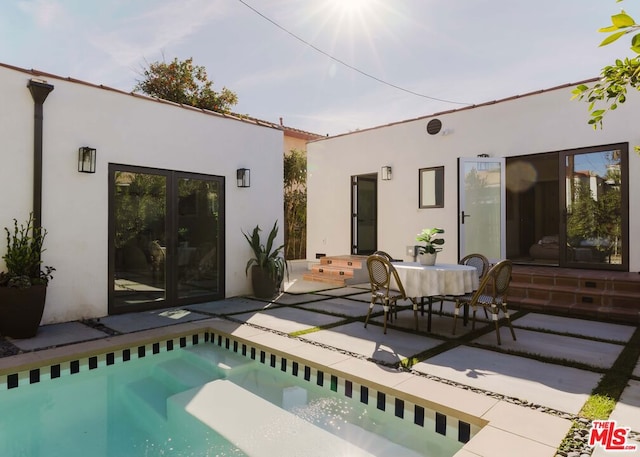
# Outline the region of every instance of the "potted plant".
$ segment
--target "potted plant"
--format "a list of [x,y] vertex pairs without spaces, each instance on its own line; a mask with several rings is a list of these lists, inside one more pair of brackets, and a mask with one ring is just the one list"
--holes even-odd
[[7,250],[3,258],[7,271],[0,273],[0,334],[15,338],[28,338],[36,335],[43,314],[48,282],[52,279],[52,272],[56,270],[51,266],[41,267],[41,256],[44,251],[43,246],[47,231],[40,227],[34,227],[33,215],[31,213],[26,224],[19,224],[15,218],[13,232],[6,227],[7,245]]
[[245,272],[248,275],[249,268],[252,267],[251,273],[254,295],[259,298],[273,298],[278,291],[283,280],[285,270],[288,274],[288,268],[285,259],[281,254],[284,244],[273,249],[273,243],[278,233],[277,220],[269,234],[266,244],[261,243],[259,231],[262,231],[258,225],[254,228],[251,234],[243,233],[253,251],[254,257],[248,261]]
[[442,238],[438,237],[438,235],[443,234],[444,230],[440,228],[424,228],[421,233],[417,235],[416,240],[425,243],[423,245],[416,246],[417,251],[416,253],[419,257],[420,262],[424,265],[434,265],[436,260],[437,253],[442,250],[442,246],[446,241]]

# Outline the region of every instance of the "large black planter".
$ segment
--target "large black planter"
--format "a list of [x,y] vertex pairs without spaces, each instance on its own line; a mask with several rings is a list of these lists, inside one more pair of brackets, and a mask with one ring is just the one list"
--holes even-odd
[[0,334],[17,339],[30,338],[36,335],[39,326],[42,318],[45,304],[47,285],[37,285],[24,289],[9,287],[0,287]]
[[279,283],[270,276],[268,270],[254,264],[251,271],[253,291],[254,291],[254,296],[258,298],[267,298],[269,299],[274,297],[278,291]]

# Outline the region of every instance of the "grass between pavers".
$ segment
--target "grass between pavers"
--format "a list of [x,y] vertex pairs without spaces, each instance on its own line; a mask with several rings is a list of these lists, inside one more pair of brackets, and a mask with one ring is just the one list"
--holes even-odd
[[574,419],[573,425],[557,450],[565,452],[584,447],[584,442],[575,437],[587,434],[592,420],[605,420],[609,418],[627,385],[629,380],[634,378],[632,374],[640,355],[640,327],[638,327],[610,369],[606,371],[598,384],[594,389],[578,414],[578,418]]

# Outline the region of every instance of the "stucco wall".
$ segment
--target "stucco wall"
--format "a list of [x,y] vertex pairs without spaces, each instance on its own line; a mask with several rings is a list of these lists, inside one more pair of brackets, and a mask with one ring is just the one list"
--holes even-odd
[[[315,253],[338,255],[350,253],[351,227],[350,176],[380,172],[381,166],[390,165],[393,170],[393,179],[389,181],[378,180],[378,248],[388,251],[395,257],[411,260],[406,254],[406,246],[415,244],[415,236],[422,228],[437,226],[445,229],[445,249],[437,257],[444,262],[457,262],[457,232],[458,191],[457,158],[487,154],[494,157],[507,157],[624,142],[629,142],[630,201],[640,193],[640,158],[633,150],[633,145],[640,145],[640,131],[635,120],[640,110],[640,98],[635,90],[618,110],[607,114],[603,130],[594,130],[588,123],[587,104],[570,100],[572,87],[564,87],[499,102],[394,124],[312,142],[307,145],[308,163],[308,259],[315,259]],[[445,165],[445,208],[418,209],[418,169]],[[633,234],[640,232],[640,209],[631,204],[629,210],[631,242],[629,263],[631,271],[640,270],[640,246],[633,242]],[[429,136],[425,126],[434,116],[442,121],[442,133]]]
[[[268,229],[277,218],[282,226],[283,213],[282,164],[283,136],[281,131],[127,94],[49,76],[39,76],[55,87],[44,104],[43,175],[43,202],[42,225],[49,231],[42,263],[56,267],[54,280],[50,283],[43,322],[48,323],[107,315],[108,204],[108,163],[115,163],[224,176],[226,180],[226,296],[233,296],[252,292],[250,282],[245,273],[245,265],[252,253],[241,232],[250,230],[257,224]],[[34,102],[26,86],[32,74],[0,66],[0,226],[10,226],[14,218],[25,221],[32,207]],[[95,174],[77,173],[77,153],[81,145],[97,148],[97,169]],[[251,188],[236,188],[235,172],[240,167],[251,168]],[[4,241],[0,246],[0,256],[7,252]]]

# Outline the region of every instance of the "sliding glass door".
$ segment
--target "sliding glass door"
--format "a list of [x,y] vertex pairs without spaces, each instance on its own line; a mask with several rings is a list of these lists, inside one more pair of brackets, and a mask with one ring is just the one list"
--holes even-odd
[[562,152],[560,162],[563,190],[561,194],[561,206],[563,213],[561,231],[561,263],[566,266],[603,269],[627,269],[628,245],[628,185],[627,172],[628,148],[626,143],[604,147],[592,148]]
[[224,297],[224,178],[220,177],[111,164],[110,169],[109,212],[109,312],[116,313],[173,306],[210,300]]

